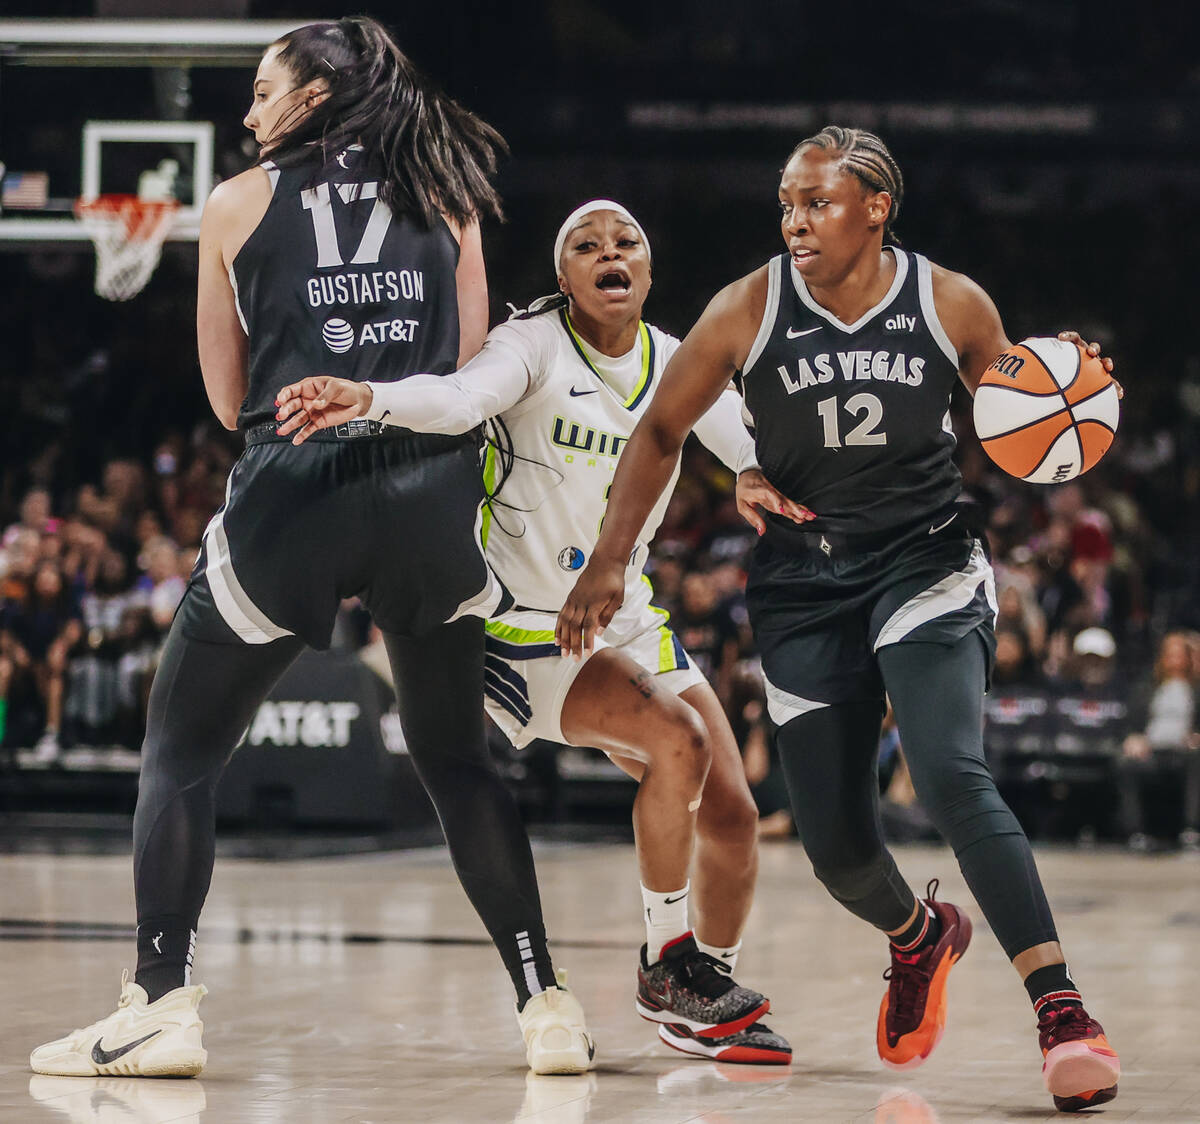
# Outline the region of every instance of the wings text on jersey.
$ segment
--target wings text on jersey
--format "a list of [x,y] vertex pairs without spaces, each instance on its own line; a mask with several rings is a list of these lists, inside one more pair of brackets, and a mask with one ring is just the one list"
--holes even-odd
[[811,360],[802,356],[791,365],[780,365],[777,369],[786,391],[790,395],[809,388],[830,384],[840,377],[844,382],[865,381],[899,382],[912,387],[919,386],[923,379],[926,358],[919,356],[908,357],[904,354],[881,350],[855,350],[816,354]]
[[628,440],[628,435],[613,434],[555,416],[551,438],[553,443],[562,448],[614,458],[618,456],[623,446]]

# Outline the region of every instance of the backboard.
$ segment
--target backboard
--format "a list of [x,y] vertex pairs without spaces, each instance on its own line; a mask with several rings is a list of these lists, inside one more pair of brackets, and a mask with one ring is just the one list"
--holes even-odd
[[42,200],[25,193],[8,192],[14,204],[0,211],[0,249],[26,249],[44,245],[89,247],[89,237],[71,211],[76,199],[111,193],[136,193],[142,172],[171,173],[181,207],[168,238],[172,241],[195,241],[203,204],[218,178],[231,170],[213,166],[218,147],[235,158],[235,172],[252,161],[237,149],[243,138],[239,120],[248,103],[251,76],[265,46],[307,21],[82,19],[0,20],[0,159],[9,173],[46,173],[48,185]]

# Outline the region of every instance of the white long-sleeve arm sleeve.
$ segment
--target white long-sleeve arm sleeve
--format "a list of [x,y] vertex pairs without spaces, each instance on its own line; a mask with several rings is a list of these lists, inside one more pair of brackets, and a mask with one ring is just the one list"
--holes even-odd
[[733,390],[728,388],[696,423],[693,431],[704,445],[737,475],[748,468],[758,467],[753,436],[749,434],[742,417],[742,398]]
[[464,433],[514,405],[522,398],[530,384],[530,373],[523,359],[510,347],[489,341],[480,352],[458,371],[444,376],[421,374],[393,382],[368,382],[374,398],[367,419],[422,432],[448,434]]

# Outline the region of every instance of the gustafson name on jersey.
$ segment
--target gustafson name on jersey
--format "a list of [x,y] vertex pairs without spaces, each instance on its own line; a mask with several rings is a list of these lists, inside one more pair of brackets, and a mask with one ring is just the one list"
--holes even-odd
[[777,369],[786,391],[790,395],[814,387],[830,384],[839,378],[848,383],[862,381],[897,382],[914,388],[922,383],[926,359],[921,356],[908,356],[903,352],[858,349],[854,350],[819,353],[812,357],[800,356],[791,367],[781,364]]
[[307,282],[307,293],[311,308],[318,308],[336,305],[360,305],[392,303],[402,300],[424,302],[424,272],[417,270],[374,270],[367,272],[346,272],[310,277]]

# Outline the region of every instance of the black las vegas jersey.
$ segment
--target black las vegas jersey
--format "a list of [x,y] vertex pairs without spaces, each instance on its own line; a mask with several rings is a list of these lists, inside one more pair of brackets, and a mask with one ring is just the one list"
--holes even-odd
[[[785,495],[808,506],[818,516],[804,531],[875,535],[908,528],[945,510],[959,495],[962,480],[951,458],[955,443],[948,410],[957,374],[957,356],[937,318],[933,303],[930,266],[924,257],[892,248],[896,258],[896,277],[884,299],[853,324],[845,324],[817,304],[786,253],[771,260],[765,316],[739,380],[755,432],[757,455],[766,477]],[[783,517],[769,516],[769,539],[784,549],[799,529]]]
[[459,323],[455,274],[459,250],[455,238],[441,218],[429,232],[409,217],[394,215],[378,197],[379,178],[365,163],[361,150],[352,149],[339,155],[315,180],[313,163],[282,169],[267,161],[262,166],[272,178],[273,197],[263,218],[233,261],[232,276],[239,315],[250,340],[248,393],[238,417],[242,429],[274,418],[274,397],[281,386],[307,376],[328,374],[358,381],[391,381],[416,373],[446,374],[456,369],[459,346]]

